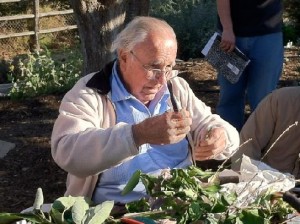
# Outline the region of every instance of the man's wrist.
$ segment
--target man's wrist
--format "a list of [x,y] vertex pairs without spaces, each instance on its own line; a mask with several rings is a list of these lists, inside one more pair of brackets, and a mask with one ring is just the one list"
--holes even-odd
[[132,130],[133,138],[137,147],[138,147],[145,143],[143,139],[143,136],[141,124],[136,124],[132,125]]

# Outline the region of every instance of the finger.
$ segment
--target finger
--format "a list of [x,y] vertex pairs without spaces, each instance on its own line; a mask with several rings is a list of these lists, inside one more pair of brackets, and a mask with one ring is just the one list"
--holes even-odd
[[235,46],[235,44],[231,44],[229,51],[230,52],[232,52],[234,50]]
[[227,52],[230,52],[234,49],[235,45],[234,43],[230,42],[225,42],[221,44],[220,45],[221,49]]
[[214,150],[218,148],[224,149],[226,146],[226,140],[224,139],[218,139],[217,141],[211,142],[207,141],[201,142],[198,148],[201,148],[202,151],[210,151]]
[[175,128],[179,129],[183,129],[190,126],[192,123],[192,121],[189,117],[188,119],[184,119],[178,120],[175,122]]
[[164,144],[172,144],[177,143],[186,137],[186,134],[180,134],[178,135],[170,135],[167,143]]
[[194,152],[194,156],[196,160],[200,160],[211,159],[215,157],[215,156],[220,154],[223,150],[223,149],[221,146],[220,148],[216,148],[212,150],[207,150],[199,149]]
[[186,127],[176,128],[176,135],[186,135],[190,130],[190,126],[184,126]]
[[180,120],[189,119],[190,117],[189,113],[174,112],[171,116],[171,118],[169,119],[174,120]]
[[200,141],[200,142],[199,146],[202,147],[209,147],[207,146],[214,147],[218,146],[223,142],[220,138],[220,136],[216,137],[218,136],[214,136],[214,137],[203,139],[205,140]]
[[205,154],[218,154],[222,152],[224,148],[223,146],[216,147],[206,146],[208,147],[203,147],[197,148],[196,153]]
[[213,155],[212,153],[205,153],[201,152],[203,153],[194,153],[194,159],[198,161],[201,161],[211,159]]

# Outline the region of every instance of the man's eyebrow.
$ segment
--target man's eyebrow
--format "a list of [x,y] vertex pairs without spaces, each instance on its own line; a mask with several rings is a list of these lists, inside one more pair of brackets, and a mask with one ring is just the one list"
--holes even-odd
[[[155,61],[151,63],[144,66],[151,66],[149,67],[157,66],[165,63],[161,61]],[[165,65],[166,67],[170,67],[170,66],[174,67],[176,64],[176,62],[174,61],[170,64]]]

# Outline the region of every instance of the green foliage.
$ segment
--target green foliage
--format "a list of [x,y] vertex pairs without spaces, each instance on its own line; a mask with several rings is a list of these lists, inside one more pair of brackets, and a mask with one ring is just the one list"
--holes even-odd
[[[186,60],[190,58],[196,58],[203,57],[201,51],[208,40],[215,30],[217,18],[216,1],[202,0],[168,0],[164,1],[156,0],[150,0],[151,4],[150,15],[166,20],[174,29],[176,33],[178,41],[178,57],[181,59]],[[300,44],[300,19],[299,0],[284,0],[284,26],[283,28],[284,44],[291,40],[294,44]]]
[[[270,223],[274,217],[279,217],[280,222],[284,221],[286,215],[294,211],[288,204],[282,201],[282,199],[272,200],[271,194],[267,193],[259,197],[253,202],[242,207],[236,207],[237,195],[234,193],[220,191],[221,187],[217,182],[210,182],[215,173],[208,171],[203,171],[196,167],[192,166],[187,169],[178,169],[166,170],[161,176],[155,177],[137,171],[127,184],[126,189],[127,194],[129,188],[133,189],[137,182],[137,176],[142,181],[150,198],[144,198],[136,202],[127,203],[127,207],[130,212],[137,212],[137,215],[142,214],[154,219],[159,218],[165,218],[170,217],[175,218],[178,224],[193,223],[198,223],[197,221],[206,220],[205,223],[218,224],[254,223],[261,224]],[[209,177],[209,181],[203,181]]]
[[45,213],[41,210],[41,206],[43,203],[43,197],[42,190],[39,188],[37,191],[34,206],[38,204],[38,206],[33,208],[32,212],[24,213],[0,213],[0,224],[9,224],[23,219],[34,224],[100,224],[105,222],[110,216],[111,211],[113,207],[114,203],[113,201],[106,201],[101,204],[94,206],[91,200],[87,198],[83,197],[60,197],[54,201],[51,207],[50,213]]
[[33,210],[26,213],[0,213],[0,224],[8,224],[23,219],[32,223],[40,224],[99,224],[103,223],[108,224],[117,224],[121,223],[123,218],[140,221],[147,223],[154,223],[154,220],[163,219],[169,219],[176,220],[176,224],[196,223],[219,224],[228,224],[255,223],[259,224],[272,223],[285,223],[287,214],[295,212],[287,203],[267,192],[257,197],[255,201],[251,203],[242,203],[243,206],[236,206],[237,197],[236,193],[232,192],[222,191],[222,187],[215,178],[216,182],[212,182],[212,177],[216,176],[217,172],[204,171],[194,166],[191,166],[186,169],[165,169],[160,176],[151,176],[140,171],[136,171],[128,182],[122,194],[130,193],[140,180],[143,183],[149,196],[134,202],[127,203],[126,207],[130,213],[118,219],[110,215],[114,205],[114,201],[106,201],[98,205],[94,205],[92,201],[85,197],[60,197],[53,202],[50,212],[42,212],[43,199],[42,190],[38,188]]
[[285,45],[290,41],[294,43],[295,45],[299,40],[300,42],[300,38],[299,36],[300,34],[298,30],[297,30],[295,25],[290,23],[285,23],[283,26],[283,39],[284,45]]
[[[33,13],[34,1],[30,1],[26,0],[27,1],[10,2],[4,3],[0,3],[0,16],[7,16],[21,14],[26,14],[29,12]],[[40,1],[40,6],[44,7],[45,6],[50,6],[55,9],[60,10],[70,9],[70,5],[68,0],[43,0],[45,1]]]
[[[286,24],[290,29],[293,29],[293,32],[296,34],[293,36],[289,38],[291,38],[290,40],[296,43],[297,41],[299,45],[300,43],[300,12],[299,8],[300,2],[299,0],[284,0],[284,8]],[[292,31],[288,30],[289,33]]]
[[129,179],[130,184],[127,184],[125,188],[123,189],[122,194],[123,195],[125,195],[132,191],[134,188],[138,183],[140,178],[141,172],[140,170],[137,170],[132,176],[130,180]]
[[33,209],[37,209],[35,210],[41,209],[42,205],[44,201],[42,189],[40,188],[38,188],[36,194],[35,200],[33,205]]
[[0,16],[7,16],[19,14],[26,14],[27,11],[32,11],[34,1],[21,1],[17,3],[16,2],[4,3],[0,3]]
[[176,0],[169,0],[165,1],[155,0],[151,0],[151,8],[150,12],[151,16],[154,16],[166,20],[174,29],[177,36],[178,42],[178,57],[181,59],[186,60],[190,58],[197,58],[202,57],[201,51],[208,40],[212,34],[215,30],[215,26],[217,17],[215,1],[201,0],[182,0],[184,1]]
[[13,83],[13,87],[9,94],[12,99],[28,98],[45,94],[62,93],[70,89],[76,82],[79,78],[81,73],[82,59],[79,53],[75,51],[60,53],[59,57],[52,56],[50,51],[45,50],[45,51],[28,55],[28,58],[23,59],[19,59],[17,66],[11,65],[9,77]]

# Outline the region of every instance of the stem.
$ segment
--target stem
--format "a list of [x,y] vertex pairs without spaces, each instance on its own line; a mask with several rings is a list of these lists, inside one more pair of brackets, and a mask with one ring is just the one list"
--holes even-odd
[[296,126],[298,125],[298,121],[295,122],[295,123],[291,125],[281,134],[279,136],[270,147],[266,152],[263,157],[262,157],[260,161],[262,161],[269,152],[274,146],[283,135],[290,130],[290,128],[294,127],[292,126]]

